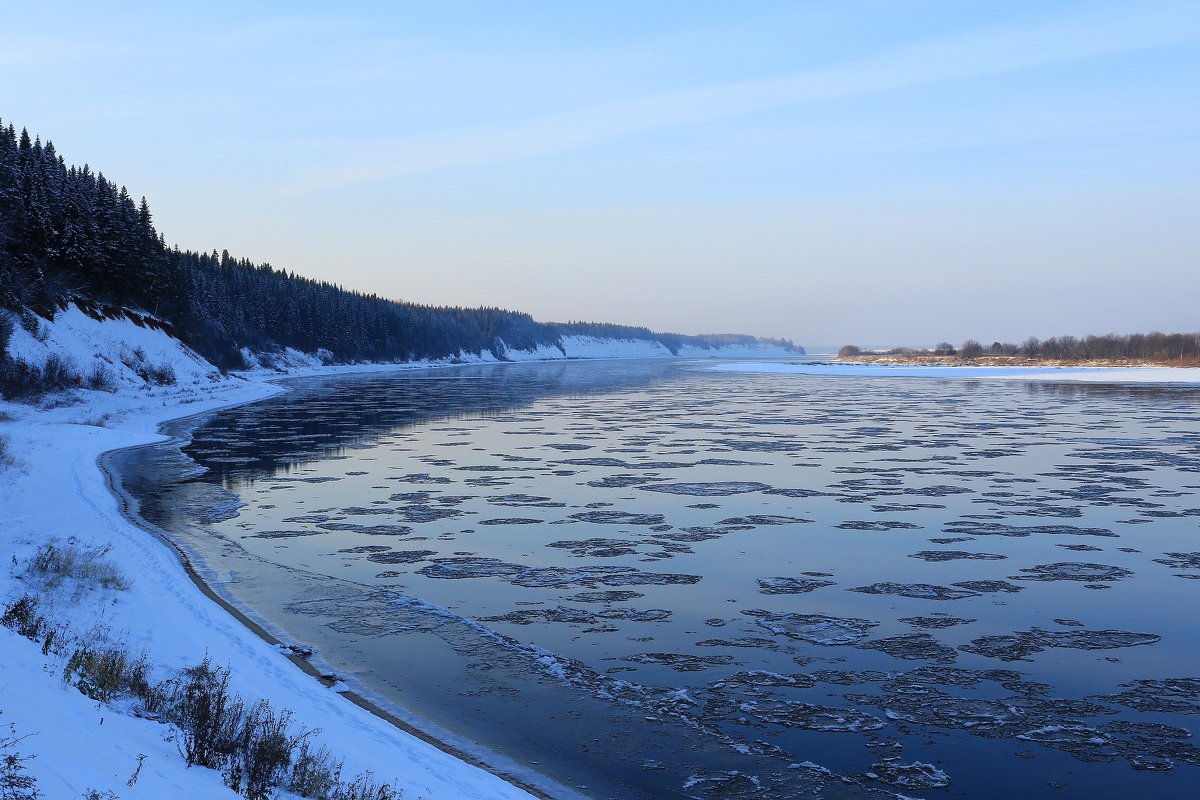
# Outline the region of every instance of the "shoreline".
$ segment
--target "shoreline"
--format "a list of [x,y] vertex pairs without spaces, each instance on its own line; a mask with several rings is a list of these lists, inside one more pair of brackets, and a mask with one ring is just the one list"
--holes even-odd
[[852,361],[838,359],[825,361],[741,361],[710,366],[714,371],[770,373],[827,377],[948,379],[957,380],[995,380],[1019,382],[1132,386],[1138,385],[1193,386],[1200,383],[1200,367],[1122,366],[1081,366],[1074,364],[989,365],[954,363],[899,363],[872,361]]
[[[280,634],[284,632],[264,617],[261,622],[232,600],[224,596],[203,577],[194,562],[195,556],[168,531],[146,521],[134,508],[135,501],[122,487],[111,461],[120,452],[167,444],[174,446],[184,443],[182,437],[163,434],[163,429],[212,413],[262,401],[290,391],[275,381],[301,380],[331,375],[369,374],[476,366],[472,364],[386,365],[368,364],[365,369],[335,368],[325,372],[316,367],[313,374],[286,375],[265,379],[255,376],[243,378],[251,383],[278,387],[279,391],[181,416],[162,419],[158,424],[158,434],[169,439],[164,442],[147,442],[106,450],[97,457],[96,463],[110,492],[118,501],[120,514],[131,524],[163,543],[176,555],[188,578],[203,595],[234,618],[241,625],[268,645],[279,648],[281,654],[303,673],[329,689],[338,681],[324,677],[329,673],[313,664],[310,657],[284,651],[288,644]],[[562,785],[524,765],[519,766],[541,778],[544,785],[521,777],[511,770],[472,753],[451,741],[452,736],[435,734],[436,722],[411,714],[427,724],[428,729],[408,721],[383,707],[391,702],[351,689],[336,692],[346,700],[402,732],[415,737],[464,763],[485,771],[541,800],[587,797]],[[490,752],[482,745],[472,742],[476,747],[499,760],[508,760]]]
[[1153,361],[1130,359],[1098,359],[1072,360],[1024,357],[1020,356],[982,356],[972,359],[964,359],[953,356],[878,353],[872,354],[863,353],[855,356],[835,356],[827,363],[854,365],[877,365],[982,368],[1002,367],[1019,368],[1055,368],[1078,369],[1107,368],[1147,368],[1180,369],[1196,368],[1199,364],[1167,361]]

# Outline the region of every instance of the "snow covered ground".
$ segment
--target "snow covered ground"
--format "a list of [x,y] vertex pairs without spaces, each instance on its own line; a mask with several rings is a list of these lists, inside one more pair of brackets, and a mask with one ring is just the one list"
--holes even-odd
[[902,366],[865,364],[820,363],[740,362],[715,365],[709,368],[722,371],[790,374],[820,376],[849,377],[900,377],[970,379],[1106,383],[1142,383],[1187,384],[1200,383],[1200,368],[1142,367],[983,367],[961,366]]

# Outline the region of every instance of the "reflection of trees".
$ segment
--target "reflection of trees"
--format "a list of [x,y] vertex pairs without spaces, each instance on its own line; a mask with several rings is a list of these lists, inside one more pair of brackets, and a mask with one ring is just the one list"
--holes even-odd
[[577,363],[551,362],[532,364],[465,367],[452,370],[346,376],[290,381],[288,393],[260,402],[220,411],[173,431],[184,435],[195,424],[183,453],[209,470],[200,480],[248,479],[328,457],[347,447],[366,446],[396,429],[466,416],[493,416],[516,410],[546,398],[594,395],[641,389],[681,374],[678,366],[662,362]]

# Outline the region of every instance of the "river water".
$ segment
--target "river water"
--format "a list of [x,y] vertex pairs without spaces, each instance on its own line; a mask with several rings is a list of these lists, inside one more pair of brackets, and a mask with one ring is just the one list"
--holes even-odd
[[121,453],[115,467],[144,518],[179,540],[219,592],[302,643],[357,688],[596,798],[887,796],[1193,798],[1200,792],[1200,752],[1190,739],[1200,710],[1200,392],[1189,388],[726,373],[695,363],[641,361],[509,365],[294,381],[284,396],[178,423],[175,443]]

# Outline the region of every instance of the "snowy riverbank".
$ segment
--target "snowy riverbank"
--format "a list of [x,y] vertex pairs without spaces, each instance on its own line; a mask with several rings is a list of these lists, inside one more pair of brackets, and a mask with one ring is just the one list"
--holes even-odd
[[920,366],[844,363],[747,362],[713,365],[711,369],[730,372],[770,373],[835,377],[902,377],[956,379],[987,379],[1121,384],[1126,383],[1190,384],[1200,383],[1200,368],[1160,367],[1037,367]]

